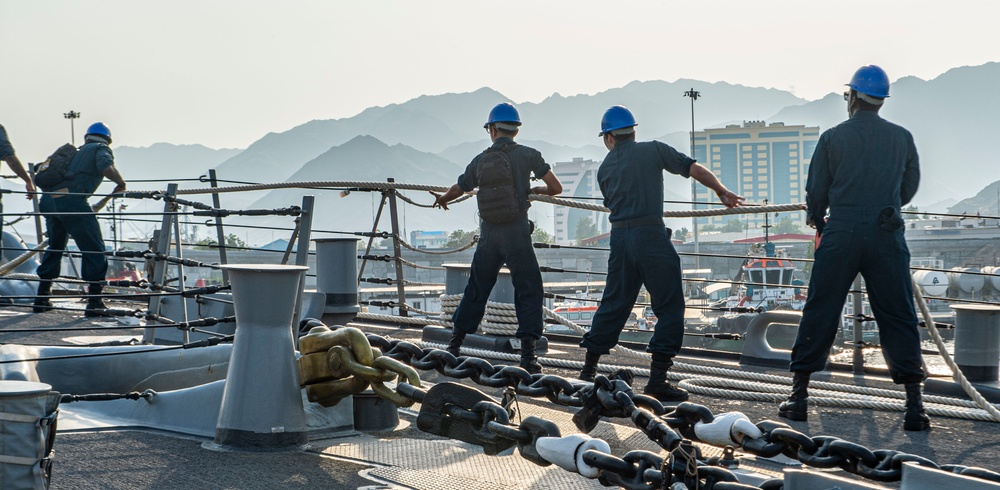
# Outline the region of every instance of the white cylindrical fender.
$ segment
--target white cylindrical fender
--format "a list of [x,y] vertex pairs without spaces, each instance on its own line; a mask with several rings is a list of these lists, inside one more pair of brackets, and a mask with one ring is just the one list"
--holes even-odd
[[583,460],[583,452],[592,449],[607,454],[612,454],[609,444],[605,441],[591,437],[585,434],[575,434],[562,437],[540,437],[535,444],[539,454],[546,460],[566,470],[576,472],[585,477],[593,479],[599,477],[600,469],[586,464]]

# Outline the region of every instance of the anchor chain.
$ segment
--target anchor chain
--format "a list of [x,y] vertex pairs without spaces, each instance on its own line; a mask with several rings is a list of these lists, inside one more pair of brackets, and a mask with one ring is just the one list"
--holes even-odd
[[[454,356],[444,350],[424,349],[406,341],[392,340],[373,334],[363,335],[375,351],[418,369],[433,370],[450,377],[470,380],[482,386],[511,388],[519,395],[547,399],[558,405],[582,408],[573,419],[582,430],[593,426],[577,422],[609,417],[630,419],[636,427],[659,446],[672,454],[687,440],[717,445],[733,445],[748,453],[764,457],[785,456],[817,468],[836,468],[876,481],[891,482],[901,480],[903,462],[911,461],[926,466],[1000,483],[1000,473],[957,465],[941,465],[921,456],[893,450],[871,450],[861,445],[832,436],[809,436],[781,422],[765,420],[755,424],[740,413],[713,414],[709,407],[688,402],[669,408],[650,396],[634,394],[626,381],[601,376],[592,384],[551,375],[531,374],[516,366],[495,366],[483,359]],[[421,404],[421,414],[429,410],[431,420],[417,426],[437,428],[441,435],[456,438],[494,450],[505,444],[522,443],[528,436],[521,432],[525,422],[513,430],[505,407],[473,388],[453,383],[440,383],[426,392],[409,382],[400,382],[393,393]],[[630,488],[659,488],[672,480],[668,479],[664,458],[645,451],[631,451],[621,459],[593,449],[583,453],[583,462],[599,469],[603,482]],[[755,488],[736,483],[724,467],[699,466],[696,474],[701,488]],[[433,402],[438,399],[453,400],[449,402]]]

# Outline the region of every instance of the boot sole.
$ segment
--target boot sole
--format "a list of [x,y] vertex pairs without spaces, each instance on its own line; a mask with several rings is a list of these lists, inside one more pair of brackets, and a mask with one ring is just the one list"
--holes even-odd
[[649,393],[644,391],[643,394],[649,396],[658,400],[662,402],[681,402],[689,400],[689,395],[675,396],[666,395],[660,394]]
[[925,422],[911,423],[904,422],[904,430],[913,432],[930,430],[931,426],[929,422]]
[[795,421],[807,421],[808,417],[808,414],[803,412],[779,411],[778,413],[779,417],[784,418]]

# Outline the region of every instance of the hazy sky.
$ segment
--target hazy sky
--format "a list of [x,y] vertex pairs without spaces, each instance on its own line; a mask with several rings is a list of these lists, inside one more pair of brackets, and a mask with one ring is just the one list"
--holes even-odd
[[245,147],[268,132],[285,130],[310,120],[349,117],[370,106],[398,103],[420,95],[471,91],[488,85],[517,102],[537,102],[552,94],[591,94],[639,80],[687,78],[784,89],[810,101],[839,90],[858,66],[870,63],[882,65],[893,80],[910,74],[928,80],[953,67],[1000,61],[1000,37],[995,33],[1000,3],[992,0],[904,1],[705,0],[698,2],[653,1],[601,2],[587,0],[486,2],[465,0],[441,1],[136,1],[0,0],[0,117],[23,161],[38,161],[69,138],[69,125],[62,115],[69,110],[80,111],[76,138],[89,123],[100,119],[112,128],[116,145],[145,146],[161,141],[219,147]]

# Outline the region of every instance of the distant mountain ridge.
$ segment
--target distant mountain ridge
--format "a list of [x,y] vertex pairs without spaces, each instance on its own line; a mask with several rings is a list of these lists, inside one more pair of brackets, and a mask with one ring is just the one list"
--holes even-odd
[[[315,174],[315,170],[305,171],[308,164],[334,159],[341,163],[330,172],[353,180],[394,178],[398,181],[421,178],[422,182],[448,186],[471,159],[490,144],[482,127],[490,107],[510,99],[489,87],[470,92],[427,95],[396,104],[369,108],[350,118],[311,121],[280,133],[269,133],[244,150],[214,164],[222,179],[276,182]],[[842,80],[832,80],[830,86],[837,92],[810,102],[780,90],[683,79],[674,82],[654,81],[636,82],[591,95],[563,96],[557,93],[540,102],[516,104],[524,122],[517,141],[539,149],[550,164],[577,157],[599,161],[607,153],[597,137],[600,116],[610,104],[628,105],[637,116],[639,139],[659,139],[688,153],[687,135],[691,127],[691,100],[682,94],[692,87],[702,95],[694,104],[696,130],[749,120],[818,126],[824,131],[847,118],[846,106],[839,94]],[[957,202],[977,192],[983,181],[972,176],[996,175],[997,158],[990,144],[1000,131],[1000,94],[993,87],[1000,86],[1000,62],[955,68],[929,81],[907,76],[893,82],[892,95],[882,112],[884,117],[909,129],[914,135],[920,154],[923,179],[914,203],[923,207]],[[222,149],[195,158],[150,158],[148,166],[175,177],[180,174],[166,162],[199,160],[198,169],[184,170],[183,174],[202,174],[221,153]],[[668,189],[681,196],[689,193],[689,181],[668,178]],[[407,161],[418,162],[424,168],[415,176]],[[353,141],[364,134],[386,147],[363,140]],[[115,149],[124,163],[127,149]],[[342,162],[349,157],[357,162],[353,167]],[[143,151],[157,151],[156,145]],[[403,153],[407,158],[393,160]]]
[[157,143],[148,147],[134,147],[122,146],[113,148],[117,165],[127,180],[164,179],[196,178],[207,173],[208,170],[244,151],[239,149],[214,149],[199,145],[175,145],[167,143]]
[[[332,148],[304,165],[286,180],[290,182],[342,181],[385,182],[388,175],[404,183],[448,186],[454,183],[463,168],[436,155],[419,151],[402,144],[389,145],[369,135],[355,137],[342,145]],[[382,193],[356,191],[342,197],[339,190],[313,189],[281,189],[268,192],[248,207],[255,209],[271,209],[300,204],[303,195],[311,194],[316,196],[316,212],[313,217],[313,228],[319,230],[370,231]],[[476,204],[458,205],[459,211],[446,211],[402,205],[400,201],[401,218],[407,230],[458,228],[473,229],[478,226],[473,215],[467,214]],[[430,204],[434,198],[429,194],[421,191],[400,191],[415,202]],[[286,218],[268,218],[263,226],[287,226]],[[387,207],[383,214],[380,229],[389,229],[389,211]],[[261,226],[260,219],[246,222]],[[441,225],[444,218],[448,220],[448,227]]]

